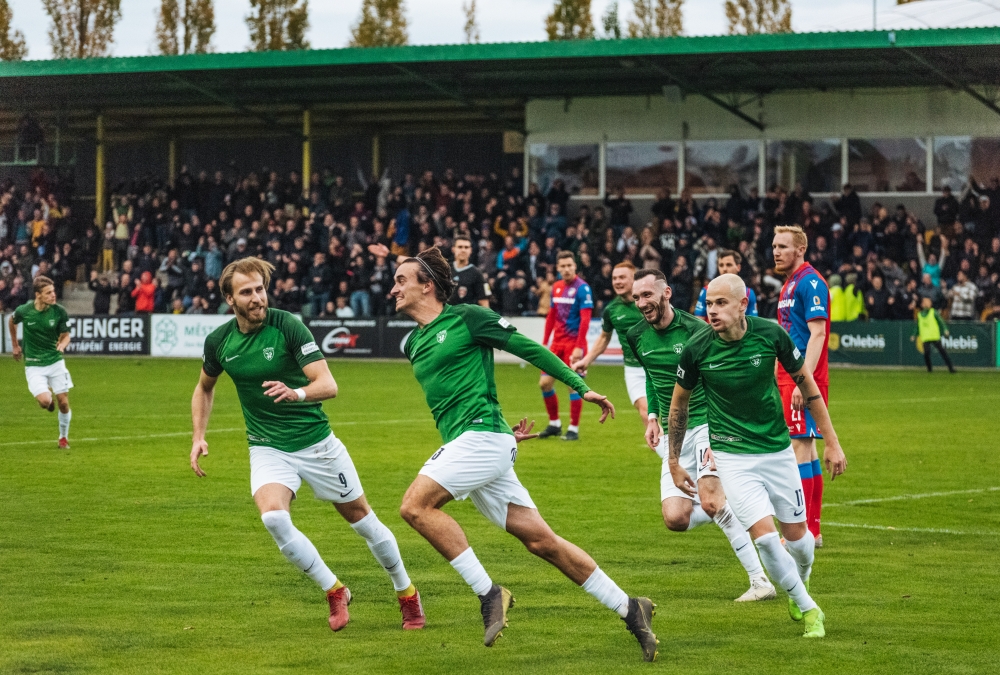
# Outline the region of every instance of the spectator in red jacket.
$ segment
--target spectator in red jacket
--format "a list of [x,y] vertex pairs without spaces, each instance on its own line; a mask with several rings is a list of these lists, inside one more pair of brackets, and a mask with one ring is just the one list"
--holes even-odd
[[135,281],[135,287],[132,291],[131,295],[135,300],[135,311],[141,313],[151,313],[154,311],[156,286],[153,282],[152,274],[148,271],[144,271],[140,279]]

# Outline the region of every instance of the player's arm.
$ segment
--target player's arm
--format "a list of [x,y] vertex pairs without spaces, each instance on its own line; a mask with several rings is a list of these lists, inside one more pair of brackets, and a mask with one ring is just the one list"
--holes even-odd
[[[826,318],[809,321],[807,324],[810,334],[807,344],[803,369],[811,375],[814,371],[824,348],[826,337]],[[791,404],[794,410],[801,411],[806,407],[802,392],[797,387],[792,394]]]
[[60,334],[56,345],[56,349],[61,353],[63,353],[70,343],[71,339],[70,333],[71,332],[67,331]]
[[218,378],[208,375],[203,368],[200,372],[199,381],[195,388],[192,399],[192,424],[193,428],[192,445],[190,456],[190,465],[195,474],[200,477],[205,476],[205,472],[201,469],[198,460],[201,456],[208,456],[208,446],[205,440],[205,435],[214,400],[214,390]]
[[646,370],[647,425],[645,435],[645,439],[649,448],[655,452],[663,435],[663,430],[659,418],[660,414],[658,397],[656,393],[652,378],[648,370]]
[[612,332],[601,332],[592,349],[578,360],[573,360],[570,367],[577,372],[585,371],[587,367],[595,361],[597,357],[604,353],[611,341]]
[[[571,362],[582,357],[587,348],[587,337],[592,316],[592,304],[580,310],[580,320],[576,345],[571,355]],[[589,297],[589,288],[587,292]]]
[[556,309],[553,303],[550,307],[548,312],[546,315],[542,344],[546,346],[549,344],[550,338],[554,329],[556,320]]
[[16,313],[12,313],[8,319],[9,334],[12,342],[13,357],[15,361],[20,361],[22,354],[22,349],[17,336],[17,322],[15,321]]
[[669,446],[668,465],[675,485],[681,490],[690,496],[695,497],[697,490],[696,485],[686,470],[678,464],[688,425],[689,407],[691,390],[686,389],[678,382],[674,388],[670,408],[668,426],[669,432],[668,436]]
[[840,445],[825,403],[818,386],[810,373],[804,367],[790,374],[798,389],[805,400],[805,404],[814,419],[825,442],[824,460],[832,480],[845,471],[847,463],[846,457]]
[[307,386],[301,388],[293,389],[279,381],[265,381],[262,385],[265,389],[265,395],[273,398],[275,403],[304,401],[309,402],[316,402],[335,398],[338,393],[338,388],[327,363],[325,359],[320,359],[307,364],[302,367],[303,372],[310,382]]

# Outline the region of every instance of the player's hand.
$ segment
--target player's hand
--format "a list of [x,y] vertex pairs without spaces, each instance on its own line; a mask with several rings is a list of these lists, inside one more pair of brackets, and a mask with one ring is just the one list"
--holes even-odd
[[279,381],[265,381],[262,385],[265,390],[265,395],[273,398],[275,403],[279,403],[285,401],[294,402],[298,402],[298,396],[294,389],[288,387],[283,383]]
[[529,424],[526,418],[522,418],[518,424],[512,428],[516,442],[518,443],[538,437],[539,433],[531,433],[535,423],[533,420]]
[[571,358],[570,368],[582,376],[586,376],[587,372],[587,367],[588,365],[583,358],[576,358],[578,359]]
[[388,258],[390,254],[389,248],[382,244],[370,244],[367,248],[369,252],[373,255],[377,257],[384,257]]
[[676,487],[689,496],[693,498],[697,495],[697,487],[687,471],[676,461],[670,461],[668,463],[673,481]]
[[831,481],[846,471],[847,463],[846,456],[839,444],[839,443],[826,442],[824,452],[824,461],[829,472]]
[[207,441],[201,440],[193,443],[190,455],[190,465],[195,474],[199,477],[204,477],[206,474],[201,468],[198,461],[199,457],[208,455],[208,446]]
[[662,438],[664,434],[657,418],[649,418],[647,424],[645,435],[645,439],[648,446],[652,451],[656,452]]
[[801,412],[805,409],[804,400],[803,396],[801,392],[797,386],[792,392],[791,405],[793,410]]
[[571,352],[570,363],[578,361],[582,359],[584,353],[582,348],[577,347]]
[[22,350],[19,345],[14,347],[12,355],[15,361],[20,361],[22,354]]
[[589,391],[583,395],[583,400],[599,405],[602,409],[602,414],[599,421],[602,425],[610,414],[611,419],[615,419],[615,409],[612,403],[608,400],[606,396],[601,395],[593,391]]

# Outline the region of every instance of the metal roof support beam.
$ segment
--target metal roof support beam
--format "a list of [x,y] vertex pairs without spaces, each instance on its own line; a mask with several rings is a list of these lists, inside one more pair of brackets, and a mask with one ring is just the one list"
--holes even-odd
[[900,50],[912,59],[929,70],[943,81],[954,88],[963,90],[979,102],[1000,116],[1000,109],[995,102],[990,100],[975,90],[968,84],[960,81],[938,68],[921,56],[907,48],[903,47],[899,47]]
[[392,64],[395,69],[404,74],[422,83],[443,94],[449,98],[458,102],[472,110],[479,112],[494,121],[502,124],[503,121],[498,114],[494,111],[480,107],[462,95],[442,85],[431,78],[423,76],[405,67],[398,64]]
[[646,59],[641,59],[647,66],[669,79],[683,90],[686,90],[700,95],[761,131],[765,131],[765,125],[758,120],[751,117],[736,107],[729,104],[716,96],[697,87],[693,86],[665,69]]

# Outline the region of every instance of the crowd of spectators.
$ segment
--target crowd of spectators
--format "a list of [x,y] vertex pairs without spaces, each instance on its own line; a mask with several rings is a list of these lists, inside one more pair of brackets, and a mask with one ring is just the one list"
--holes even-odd
[[[923,222],[902,204],[890,208],[876,202],[867,211],[849,184],[832,200],[814,200],[800,185],[790,192],[774,186],[763,195],[732,188],[727,199],[695,199],[687,189],[676,198],[661,189],[645,219],[620,188],[595,205],[576,202],[559,179],[543,194],[534,183],[525,191],[520,172],[457,175],[453,170],[408,174],[396,183],[386,176],[350,179],[327,170],[311,176],[306,191],[297,172],[284,177],[268,169],[236,177],[222,171],[191,173],[184,167],[171,187],[161,180],[144,179],[117,186],[112,192],[104,229],[73,219],[65,197],[36,175],[30,186],[0,185],[0,309],[9,310],[28,299],[31,278],[40,272],[55,279],[60,294],[66,281],[85,283],[94,291],[94,313],[135,312],[215,313],[228,311],[216,283],[225,264],[243,257],[259,256],[276,266],[270,293],[273,306],[310,316],[367,317],[391,314],[395,309],[389,296],[396,259],[436,245],[450,258],[452,241],[462,234],[473,242],[472,260],[489,284],[491,305],[504,315],[543,315],[548,311],[557,253],[568,249],[576,255],[580,275],[593,287],[597,314],[614,296],[610,276],[614,264],[628,259],[638,268],[659,268],[669,277],[677,307],[692,308],[701,285],[716,275],[719,251],[728,248],[742,253],[744,278],[757,291],[760,315],[774,317],[782,280],[774,275],[770,244],[774,225],[801,224],[811,241],[806,259],[855,301],[847,318],[911,319],[919,297],[928,296],[949,319],[1000,318],[1000,180],[981,185],[973,179],[959,198],[947,191],[934,203],[935,222]],[[382,247],[388,248],[391,256],[372,255]]]

